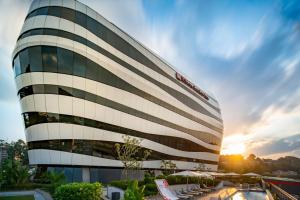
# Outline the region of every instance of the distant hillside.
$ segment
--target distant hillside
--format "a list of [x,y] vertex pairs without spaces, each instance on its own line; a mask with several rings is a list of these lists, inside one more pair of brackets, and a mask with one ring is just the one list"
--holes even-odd
[[219,170],[221,170],[227,172],[245,173],[252,172],[269,175],[273,172],[280,170],[283,171],[293,171],[297,173],[300,178],[300,158],[289,156],[280,158],[276,160],[268,159],[262,159],[252,154],[245,158],[241,155],[221,155],[219,161]]

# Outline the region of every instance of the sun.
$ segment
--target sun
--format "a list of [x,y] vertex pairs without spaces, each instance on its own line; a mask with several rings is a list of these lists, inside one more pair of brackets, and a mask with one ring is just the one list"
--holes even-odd
[[236,154],[244,154],[246,150],[245,144],[241,143],[233,143],[226,145],[223,149],[222,147],[221,154],[225,155]]

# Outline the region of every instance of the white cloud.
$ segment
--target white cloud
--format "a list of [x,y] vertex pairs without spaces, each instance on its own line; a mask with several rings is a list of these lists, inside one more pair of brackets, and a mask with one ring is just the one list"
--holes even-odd
[[0,24],[0,49],[3,51],[9,52],[11,53],[14,47],[17,37],[18,36],[21,29],[31,1],[27,0],[9,0],[7,1],[3,0],[5,1],[0,1],[0,6],[1,10],[0,14],[0,18],[2,21]]

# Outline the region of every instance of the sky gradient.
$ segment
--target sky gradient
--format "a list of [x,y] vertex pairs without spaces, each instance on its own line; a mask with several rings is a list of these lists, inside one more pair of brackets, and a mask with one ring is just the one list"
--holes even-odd
[[[81,0],[112,22],[158,54],[199,86],[211,91],[220,103],[225,126],[222,153],[242,153],[246,155],[252,153],[261,156],[273,158],[288,155],[300,156],[300,28],[300,1],[270,0],[208,1],[204,0],[192,1],[151,0],[145,1],[136,0],[120,1],[109,1]],[[11,54],[31,1],[27,0],[12,0],[8,1],[0,1],[0,52],[0,116],[0,138],[10,140],[25,139],[24,129],[11,66]]]

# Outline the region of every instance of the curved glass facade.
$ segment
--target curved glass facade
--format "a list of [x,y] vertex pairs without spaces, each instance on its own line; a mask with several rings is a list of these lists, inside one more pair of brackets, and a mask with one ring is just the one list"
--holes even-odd
[[117,158],[113,148],[115,143],[122,143],[121,139],[124,134],[139,138],[143,141],[142,148],[151,150],[152,154],[143,164],[144,169],[160,169],[161,160],[171,160],[176,163],[178,169],[194,169],[199,163],[203,163],[207,169],[217,170],[218,157],[222,139],[223,127],[219,107],[217,101],[209,95],[205,98],[197,93],[189,85],[194,85],[187,80],[188,85],[180,81],[176,77],[177,72],[157,56],[94,11],[79,2],[70,0],[70,4],[62,6],[58,1],[51,1],[51,6],[43,6],[42,0],[33,2],[25,21],[13,54],[13,66],[26,129],[26,136],[29,147],[29,155],[30,163],[40,166],[44,170],[60,170],[69,174],[68,181],[80,180],[84,181],[94,173],[96,178],[101,173],[101,169],[112,174],[122,168],[122,164]]

